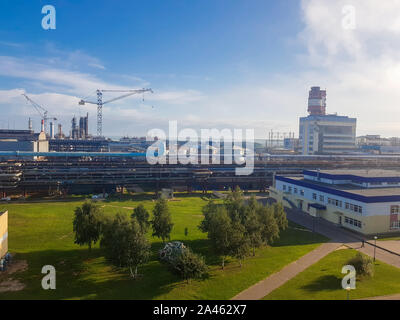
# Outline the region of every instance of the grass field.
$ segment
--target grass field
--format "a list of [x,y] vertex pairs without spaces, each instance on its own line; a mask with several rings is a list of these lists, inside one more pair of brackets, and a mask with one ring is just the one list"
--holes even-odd
[[[74,208],[82,203],[81,199],[77,201],[10,204],[2,209],[9,209],[9,251],[16,255],[16,260],[27,260],[28,270],[13,274],[12,278],[21,282],[27,286],[20,291],[0,293],[0,299],[228,299],[255,283],[280,269],[313,249],[326,239],[291,223],[289,229],[282,233],[280,240],[272,246],[258,250],[256,256],[245,260],[244,266],[240,268],[236,260],[230,259],[225,271],[220,270],[220,260],[211,250],[206,234],[202,233],[197,227],[202,219],[201,208],[209,201],[198,194],[179,194],[175,201],[170,201],[169,205],[174,224],[171,240],[181,240],[196,252],[204,255],[210,267],[209,278],[202,280],[192,281],[188,284],[169,272],[157,259],[157,253],[162,245],[161,241],[148,235],[151,241],[153,254],[151,261],[138,270],[144,275],[138,280],[132,280],[126,270],[115,268],[105,261],[97,244],[90,253],[86,247],[80,247],[73,243],[72,221]],[[139,195],[128,199],[99,202],[106,214],[112,215],[119,211],[130,214],[135,206],[142,202],[150,212],[154,205],[150,195]],[[57,290],[42,290],[41,285],[41,269],[43,265],[53,265],[57,272]],[[188,236],[183,235],[186,227],[189,231]],[[0,283],[5,277],[0,275]]]
[[[347,292],[341,286],[341,282],[345,274],[341,274],[341,269],[350,259],[356,255],[357,251],[353,249],[344,249],[332,252],[317,263],[307,269],[268,295],[263,299],[270,300],[341,300],[347,298]],[[375,275],[371,278],[367,278],[360,280],[357,279],[356,285],[356,289],[350,292],[350,299],[358,299],[376,296],[381,296],[400,293],[400,269],[399,269],[376,260],[375,269]]]

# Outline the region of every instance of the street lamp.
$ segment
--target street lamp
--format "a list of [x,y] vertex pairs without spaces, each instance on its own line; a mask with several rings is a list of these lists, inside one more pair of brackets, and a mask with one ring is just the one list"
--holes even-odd
[[346,287],[347,295],[347,300],[350,300],[349,295],[351,288],[352,287],[348,286]]
[[374,248],[374,263],[376,259],[376,244],[377,236],[374,236],[375,243]]

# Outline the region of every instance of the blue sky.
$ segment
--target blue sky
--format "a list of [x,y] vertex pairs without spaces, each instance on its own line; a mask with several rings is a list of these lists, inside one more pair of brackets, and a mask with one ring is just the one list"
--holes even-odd
[[[310,86],[319,85],[328,90],[328,111],[358,117],[358,134],[375,133],[391,136],[400,134],[397,123],[392,119],[398,115],[393,103],[398,97],[391,89],[397,79],[397,67],[400,61],[393,43],[399,32],[396,15],[388,15],[387,10],[399,13],[398,3],[389,0],[383,5],[376,1],[344,1],[284,0],[278,1],[256,0],[222,0],[70,1],[39,1],[3,0],[0,5],[0,109],[3,115],[0,127],[26,128],[27,117],[32,117],[39,129],[39,118],[19,93],[25,92],[59,118],[68,134],[71,116],[90,112],[90,132],[95,133],[95,106],[79,107],[76,102],[98,89],[152,87],[156,94],[147,96],[144,102],[137,96],[104,106],[104,134],[109,135],[144,135],[150,128],[167,128],[168,120],[178,120],[178,127],[205,128],[255,128],[257,138],[266,137],[268,130],[297,133],[298,117],[306,114],[307,92]],[[43,30],[41,26],[41,7],[50,3],[56,7],[56,30]],[[343,6],[350,3],[356,8],[358,21],[356,30],[342,30]],[[366,113],[377,106],[392,115]],[[382,21],[394,22],[387,27],[382,26]]]

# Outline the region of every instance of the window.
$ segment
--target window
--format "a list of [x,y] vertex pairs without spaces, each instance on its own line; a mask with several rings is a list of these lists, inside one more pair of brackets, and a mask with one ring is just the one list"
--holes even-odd
[[300,193],[303,197],[304,195],[304,190],[300,190]]
[[344,218],[346,224],[349,224],[354,226],[358,228],[362,228],[362,222],[358,220],[347,217],[345,217],[345,220]]
[[362,206],[356,205],[346,202],[345,204],[345,208],[348,210],[355,211],[353,212],[360,213],[360,215],[363,211]]
[[316,200],[317,199],[317,195],[318,194],[314,193],[312,195],[313,200]]
[[391,214],[393,214],[400,213],[400,207],[398,205],[394,205],[392,206],[391,207]]
[[288,188],[288,192],[291,193],[292,191],[292,187],[290,185]]
[[324,202],[324,196],[322,195],[319,196],[319,201],[322,202]]
[[282,185],[284,186],[282,187],[285,192],[286,189],[286,185]]
[[294,193],[298,194],[296,193],[298,192],[297,188],[294,188]]
[[391,229],[400,229],[400,221],[392,221],[391,225]]

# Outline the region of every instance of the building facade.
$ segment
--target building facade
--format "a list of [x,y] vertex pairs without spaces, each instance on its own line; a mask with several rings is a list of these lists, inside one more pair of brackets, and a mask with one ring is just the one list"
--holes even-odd
[[345,116],[329,115],[308,115],[310,116],[300,118],[299,131],[299,141],[301,149],[301,153],[305,155],[332,154],[340,154],[351,153],[356,150],[356,119]]
[[303,170],[303,176],[290,177],[280,176],[275,177],[274,185],[271,189],[271,194],[276,200],[281,201],[287,206],[301,210],[315,217],[322,218],[348,229],[367,235],[377,234],[400,233],[400,172],[388,170],[329,170],[321,171]]

